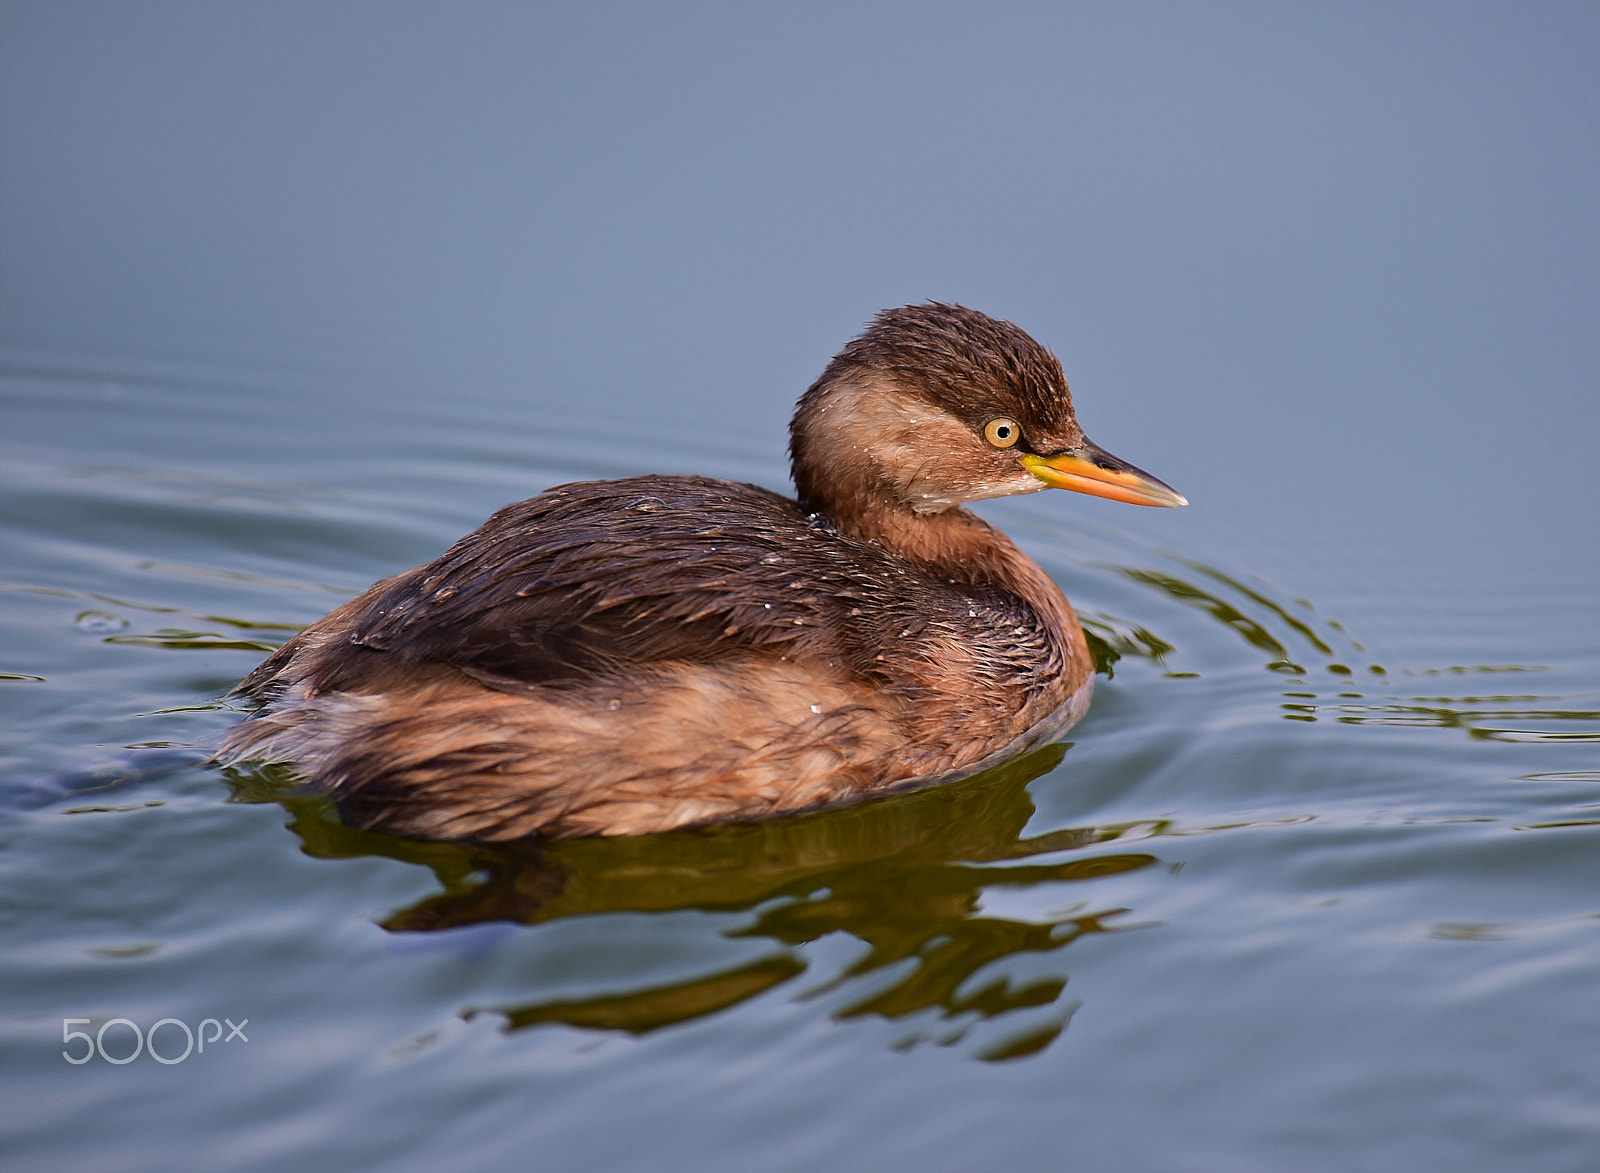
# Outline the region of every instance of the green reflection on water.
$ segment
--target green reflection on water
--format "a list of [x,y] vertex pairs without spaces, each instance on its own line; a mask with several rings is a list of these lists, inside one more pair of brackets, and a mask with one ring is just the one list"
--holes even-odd
[[1152,660],[1158,664],[1164,663],[1165,657],[1176,650],[1173,645],[1153,634],[1145,627],[1127,623],[1106,613],[1080,615],[1080,622],[1095,662],[1097,673],[1113,679],[1115,663],[1126,655]]
[[283,641],[253,640],[232,638],[211,632],[199,632],[173,628],[162,628],[152,633],[103,637],[103,642],[107,643],[180,650],[235,650],[273,652]]
[[269,769],[229,771],[237,800],[284,802],[306,853],[323,859],[379,855],[431,868],[444,891],[387,917],[383,927],[396,932],[433,932],[496,920],[528,925],[615,912],[750,911],[753,921],[725,932],[726,937],[764,939],[779,947],[774,955],[689,980],[589,998],[539,999],[490,1009],[504,1017],[508,1031],[550,1022],[640,1034],[711,1014],[798,979],[809,970],[799,948],[830,934],[846,933],[866,948],[850,965],[791,997],[834,999],[836,1020],[875,1016],[912,1026],[896,1045],[958,1042],[979,1025],[1006,1020],[975,1043],[978,1058],[1011,1059],[1040,1050],[1059,1034],[1071,1010],[1061,1003],[1066,974],[1015,976],[1004,971],[1007,960],[1022,954],[1054,955],[1079,938],[1133,926],[1112,924],[1128,910],[1063,898],[1037,920],[987,914],[984,893],[1083,883],[1145,869],[1160,861],[1145,851],[1055,858],[1119,838],[1131,828],[1073,829],[1021,837],[1033,810],[1026,784],[1059,765],[1068,747],[1056,744],[952,785],[783,820],[713,827],[653,836],[463,845],[404,840],[345,827],[329,804],[294,796],[287,774]]
[[[1174,559],[1221,590],[1211,589],[1172,571],[1110,565],[1106,568],[1200,611],[1240,637],[1250,647],[1266,655],[1266,669],[1295,677],[1279,706],[1281,719],[1311,724],[1327,718],[1344,725],[1376,725],[1457,730],[1476,740],[1527,743],[1600,743],[1600,729],[1543,729],[1540,724],[1573,722],[1600,723],[1600,709],[1548,705],[1557,698],[1534,695],[1486,697],[1409,697],[1386,695],[1370,698],[1360,690],[1349,652],[1364,650],[1337,621],[1323,621],[1333,643],[1262,589],[1246,585],[1237,578],[1189,559]],[[1143,658],[1163,667],[1182,652],[1174,643],[1114,616],[1099,614],[1083,619],[1091,634],[1091,646],[1108,677],[1110,665],[1125,656]],[[1543,672],[1541,665],[1456,665],[1403,671],[1395,675],[1431,677]],[[1326,699],[1307,688],[1308,667],[1292,658],[1296,654],[1311,664],[1307,649],[1322,660],[1321,670],[1336,678],[1334,695]],[[1387,683],[1392,673],[1379,664],[1368,664],[1367,675]],[[1200,678],[1198,672],[1165,672],[1168,679]],[[1307,600],[1292,601],[1306,611],[1315,609]],[[1506,705],[1521,703],[1530,707],[1478,707],[1487,704]]]
[[1122,573],[1137,582],[1154,587],[1175,598],[1198,606],[1219,622],[1236,631],[1252,646],[1268,653],[1278,662],[1289,662],[1289,654],[1286,648],[1265,626],[1222,598],[1173,575],[1157,571],[1121,568]]
[[[154,613],[176,615],[203,622],[218,624],[240,630],[277,633],[273,638],[263,638],[260,642],[269,646],[262,650],[273,650],[301,629],[300,625],[257,621],[193,611],[181,607],[137,602],[100,593],[0,582],[0,591],[106,603],[129,609]],[[110,619],[118,619],[113,615],[97,611],[80,613],[80,619],[87,615],[103,615]],[[237,579],[248,580],[250,576],[234,575]],[[106,642],[128,642],[124,639]]]
[[[509,1031],[546,1023],[559,1023],[582,1028],[623,1031],[638,1034],[713,1014],[744,1001],[799,975],[807,968],[798,958],[785,955],[693,980],[630,994],[534,1004],[498,1011]],[[468,1011],[466,1017],[475,1017],[479,1011]]]

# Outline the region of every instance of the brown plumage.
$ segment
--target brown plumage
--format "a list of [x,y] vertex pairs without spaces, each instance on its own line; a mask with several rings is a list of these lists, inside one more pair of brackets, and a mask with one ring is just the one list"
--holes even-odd
[[346,817],[363,826],[426,837],[480,839],[653,832],[687,824],[778,815],[966,772],[1063,731],[1084,712],[1093,666],[1072,608],[1039,566],[960,503],[1057,485],[1148,504],[1182,504],[1182,497],[1085,440],[1057,360],[1015,326],[961,307],[929,304],[885,311],[831,363],[798,404],[790,442],[798,502],[754,486],[684,475],[568,484],[503,509],[433,562],[383,581],[292,639],[239,686],[266,704],[225,738],[224,758],[284,760],[339,799]]

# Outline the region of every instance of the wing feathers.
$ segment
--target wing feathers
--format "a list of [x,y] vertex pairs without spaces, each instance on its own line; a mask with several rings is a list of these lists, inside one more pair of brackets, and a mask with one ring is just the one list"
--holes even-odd
[[915,615],[894,615],[895,633],[864,630],[857,604],[876,593],[880,599],[907,598],[905,591],[876,590],[905,572],[877,547],[810,524],[795,503],[758,487],[690,477],[654,477],[568,485],[501,510],[435,561],[388,584],[358,615],[347,642],[405,660],[447,663],[493,687],[509,690],[574,682],[660,660],[705,661],[736,655],[818,652],[873,679],[879,671],[875,656],[883,636],[925,626]]

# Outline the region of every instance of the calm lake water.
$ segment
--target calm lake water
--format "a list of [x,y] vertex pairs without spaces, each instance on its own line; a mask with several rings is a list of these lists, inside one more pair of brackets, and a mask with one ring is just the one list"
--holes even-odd
[[[1600,174],[1600,22],[1585,8],[1388,9],[608,6],[604,9],[8,5],[0,22],[0,1140],[8,1169],[531,1168],[558,1170],[1284,1170],[1592,1170],[1600,1161],[1600,471],[1600,239],[1591,202]],[[932,296],[1011,317],[1061,354],[1090,434],[1196,502],[1159,513],[1054,492],[982,507],[1060,582],[1095,638],[1102,669],[1092,709],[1066,742],[960,784],[796,819],[651,837],[470,849],[357,832],[272,772],[191,767],[52,796],[63,775],[143,747],[203,747],[240,714],[223,697],[265,652],[375,579],[430,558],[500,505],[570,479],[691,471],[787,488],[783,425],[794,398],[874,309]]]

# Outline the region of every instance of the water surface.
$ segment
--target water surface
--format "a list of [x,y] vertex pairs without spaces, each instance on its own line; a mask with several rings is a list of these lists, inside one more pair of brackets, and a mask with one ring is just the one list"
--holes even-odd
[[[1600,1150],[1600,1069],[1590,1042],[1600,961],[1600,648],[1594,227],[1595,23],[1571,10],[1468,9],[1449,31],[1406,11],[1147,8],[1129,16],[936,8],[909,30],[895,13],[702,8],[476,9],[461,23],[419,8],[17,7],[7,8],[0,188],[0,784],[0,1123],[10,1167],[806,1169],[1591,1169]],[[792,400],[872,309],[934,295],[1010,316],[1061,352],[1091,436],[1188,493],[1190,510],[1144,511],[1055,492],[981,507],[1060,581],[1093,636],[1101,667],[1093,708],[1067,741],[958,784],[794,819],[649,837],[468,848],[355,832],[275,771],[202,767],[52,795],[41,782],[141,747],[204,746],[240,714],[224,695],[270,648],[376,579],[432,557],[499,506],[568,479],[693,471],[786,488],[782,424]],[[134,1042],[122,1020],[249,1023],[178,1062],[63,1059],[64,1019],[122,1058]],[[165,1026],[158,1054],[182,1051],[183,1029]]]

